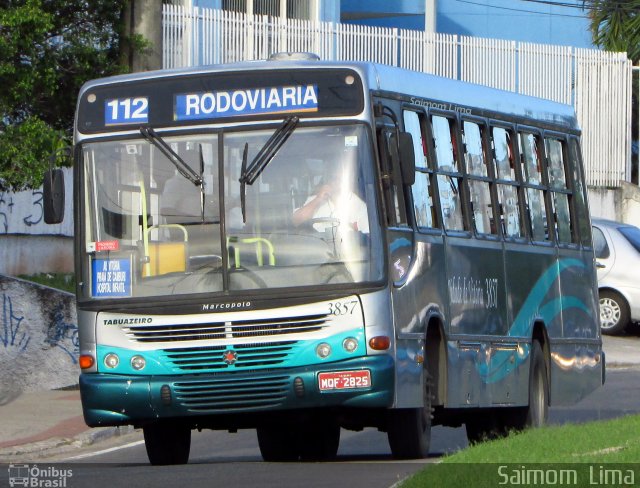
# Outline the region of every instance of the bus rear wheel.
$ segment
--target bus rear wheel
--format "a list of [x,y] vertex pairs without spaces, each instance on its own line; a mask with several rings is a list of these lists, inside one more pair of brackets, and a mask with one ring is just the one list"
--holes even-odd
[[549,395],[549,384],[547,367],[543,351],[539,342],[534,340],[532,344],[530,359],[529,384],[529,404],[525,407],[514,408],[509,418],[509,429],[522,430],[528,428],[540,427],[546,424],[548,415]]
[[432,385],[425,367],[424,375],[425,379],[425,385],[423,389],[423,408],[389,410],[387,430],[388,439],[392,454],[396,459],[416,459],[428,457],[431,435],[432,413]]
[[[468,441],[472,444],[495,439],[506,436],[509,431],[509,420],[505,421],[504,416],[509,414],[507,407],[503,409],[491,409],[486,412],[486,417],[480,418],[478,416],[465,422],[466,433]],[[504,412],[499,411],[504,410]]]
[[191,439],[191,428],[177,424],[165,422],[157,422],[143,427],[145,446],[149,460],[152,465],[167,465],[186,464],[189,458]]

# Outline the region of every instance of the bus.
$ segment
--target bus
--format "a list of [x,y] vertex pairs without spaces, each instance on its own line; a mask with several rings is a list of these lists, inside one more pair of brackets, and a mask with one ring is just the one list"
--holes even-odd
[[[465,426],[471,442],[544,423],[551,405],[573,404],[604,383],[605,364],[601,341],[590,221],[580,149],[580,130],[570,106],[407,70],[369,63],[321,61],[307,54],[281,54],[264,61],[132,74],[87,82],[79,94],[74,135],[74,211],[81,396],[85,421],[91,427],[129,425],[142,429],[151,464],[188,463],[192,429],[256,429],[261,456],[268,461],[325,460],[337,455],[341,429],[386,431],[391,454],[402,459],[427,456],[432,425]],[[47,221],[61,220],[60,170],[52,169],[45,179]]]

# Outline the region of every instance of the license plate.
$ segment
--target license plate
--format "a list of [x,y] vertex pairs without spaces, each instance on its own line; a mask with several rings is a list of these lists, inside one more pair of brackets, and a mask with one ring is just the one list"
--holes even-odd
[[367,388],[371,387],[371,376],[369,370],[359,370],[357,371],[323,372],[319,373],[318,377],[319,391]]

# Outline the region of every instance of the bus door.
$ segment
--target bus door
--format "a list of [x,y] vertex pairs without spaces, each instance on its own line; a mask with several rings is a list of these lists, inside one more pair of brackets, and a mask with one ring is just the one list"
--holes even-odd
[[[412,135],[415,158],[415,180],[411,188],[411,200],[409,220],[413,220],[414,228],[415,262],[410,284],[416,300],[417,321],[406,331],[424,338],[427,325],[432,319],[444,325],[446,314],[447,290],[443,283],[445,272],[444,240],[442,232],[442,223],[437,213],[437,200],[435,185],[434,157],[430,151],[427,141],[431,140],[431,133],[428,125],[426,112],[420,107],[405,106],[403,112],[404,130]],[[446,397],[445,370],[446,350],[442,331],[437,335],[441,340],[433,340],[425,342],[425,354],[430,373],[434,396],[431,405],[443,405]]]
[[401,165],[401,158],[410,156],[401,152],[399,137],[400,133],[397,122],[393,114],[394,126],[386,126],[378,131],[378,144],[380,152],[380,171],[386,214],[389,276],[391,285],[391,294],[396,346],[396,393],[395,406],[401,408],[416,408],[422,406],[422,366],[416,358],[424,355],[423,335],[419,333],[418,317],[415,296],[415,287],[411,286],[410,277],[413,273],[415,258],[414,233],[409,226],[406,203],[407,191],[411,185],[405,185]]

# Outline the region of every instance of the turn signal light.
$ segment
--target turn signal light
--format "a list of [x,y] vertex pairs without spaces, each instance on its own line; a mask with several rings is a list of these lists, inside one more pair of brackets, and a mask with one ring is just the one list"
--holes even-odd
[[93,356],[89,355],[80,355],[79,360],[79,364],[81,369],[86,369],[91,368],[94,364],[94,360]]
[[385,350],[389,349],[390,345],[390,338],[387,336],[377,336],[369,339],[369,345],[371,349],[378,350]]

